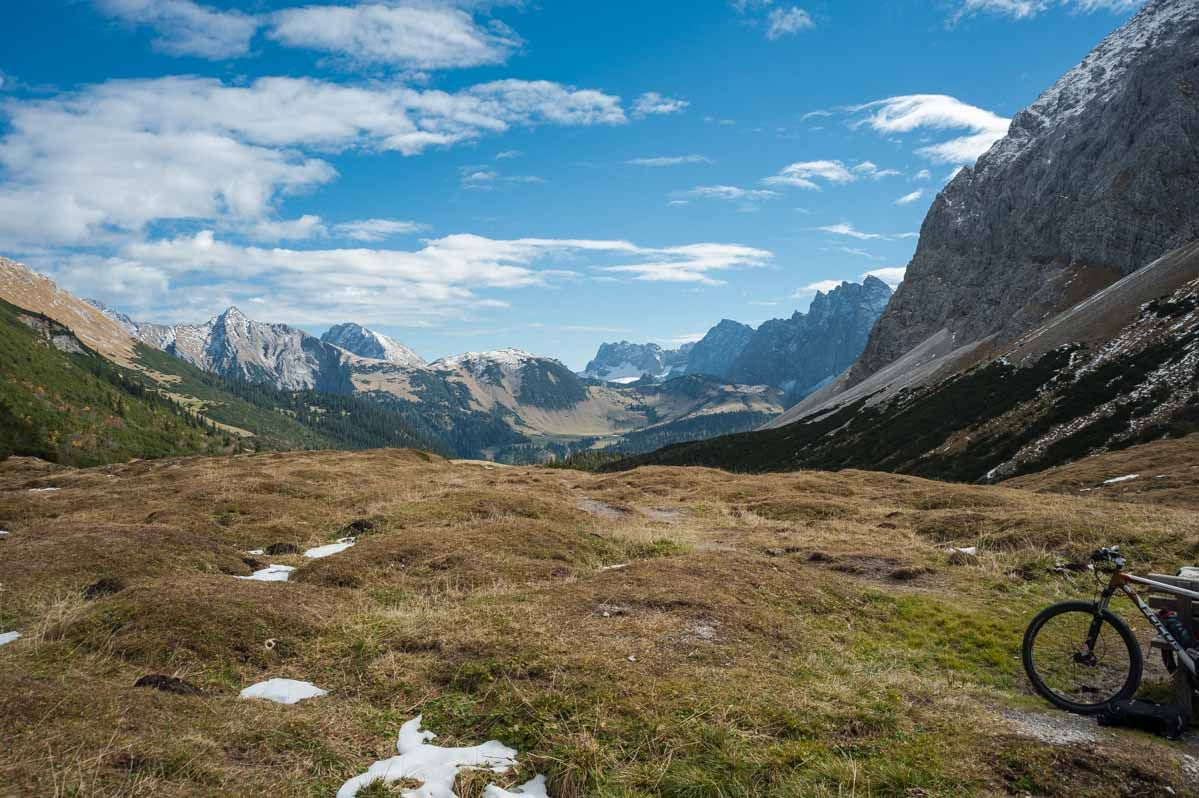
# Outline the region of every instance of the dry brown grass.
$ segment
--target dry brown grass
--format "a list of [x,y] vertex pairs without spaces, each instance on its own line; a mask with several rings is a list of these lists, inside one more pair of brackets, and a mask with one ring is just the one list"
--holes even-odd
[[[1199,433],[1178,439],[1161,440],[1083,459],[1076,462],[1037,473],[1008,480],[1005,485],[1030,490],[1078,495],[1096,495],[1131,502],[1199,509]],[[1138,479],[1106,485],[1104,481],[1132,474],[1139,475]]]
[[[1111,795],[1103,785],[1116,782],[1126,795],[1197,794],[1181,773],[1179,750],[1137,735],[1115,735],[1065,748],[1014,734],[1001,710],[1048,711],[1027,693],[1016,658],[1020,633],[1034,607],[1089,591],[1087,581],[1051,570],[1101,543],[1123,543],[1141,567],[1164,569],[1199,552],[1199,517],[1188,511],[993,488],[955,486],[868,472],[736,476],[706,469],[650,469],[610,476],[531,468],[484,468],[407,452],[277,454],[137,463],[85,471],[45,473],[24,462],[0,466],[0,518],[13,533],[0,543],[0,629],[21,628],[27,637],[0,650],[0,779],[14,795],[135,796],[330,796],[341,781],[392,752],[399,725],[420,711],[448,745],[498,738],[522,751],[522,776],[545,771],[555,796],[669,796]],[[256,559],[298,566],[290,584],[252,583],[231,578],[251,572],[243,552],[275,543],[318,546],[370,521],[356,547],[318,562],[294,555]],[[271,675],[307,679],[331,691],[328,697],[289,707],[237,700],[239,689]],[[179,696],[131,686],[149,672],[178,676],[202,688],[203,696]],[[949,544],[981,546],[976,563],[952,565]],[[1088,781],[1083,772],[1099,761],[1110,781]],[[484,784],[472,776],[461,784],[464,796],[479,795]],[[119,580],[85,598],[84,589],[103,578]],[[53,483],[60,492],[29,493],[29,486]],[[1157,764],[1148,774],[1135,757]]]

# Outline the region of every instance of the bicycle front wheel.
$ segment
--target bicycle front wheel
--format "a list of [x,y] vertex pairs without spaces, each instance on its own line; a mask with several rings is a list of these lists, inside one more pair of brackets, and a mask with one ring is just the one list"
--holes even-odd
[[[1050,606],[1037,615],[1030,624],[1024,636],[1022,655],[1025,670],[1036,691],[1059,708],[1079,714],[1097,714],[1109,703],[1131,697],[1139,686],[1143,671],[1143,657],[1133,632],[1123,620],[1107,610],[1100,612],[1094,604],[1083,601],[1071,601]],[[1098,632],[1093,646],[1088,649],[1087,640],[1094,623],[1098,623]]]

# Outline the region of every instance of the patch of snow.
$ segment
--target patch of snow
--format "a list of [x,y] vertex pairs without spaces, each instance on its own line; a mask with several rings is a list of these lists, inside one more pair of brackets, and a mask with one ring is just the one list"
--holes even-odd
[[1158,475],[1154,477],[1155,480],[1159,480],[1168,478],[1168,475],[1162,474],[1164,475]]
[[430,368],[436,370],[450,370],[467,369],[476,375],[480,374],[487,366],[492,364],[512,369],[518,369],[529,361],[538,359],[537,356],[526,351],[513,348],[507,348],[486,352],[469,352],[458,355],[440,359],[430,364]]
[[35,488],[29,489],[29,492],[34,493],[39,493],[56,492],[60,490],[60,488],[54,487],[47,487],[43,488]]
[[283,565],[268,565],[266,568],[255,571],[251,576],[237,576],[234,578],[252,581],[277,582],[287,582],[291,573],[296,569],[294,567]]
[[21,633],[16,631],[0,633],[0,646],[13,642],[21,637]]
[[264,549],[253,549],[245,552],[247,556],[261,556],[265,554]]
[[629,564],[627,563],[621,563],[623,564],[618,564],[606,566],[601,566],[598,570],[601,572],[605,571],[618,570],[622,570],[628,568]]
[[343,538],[334,543],[309,549],[304,552],[304,557],[312,559],[319,559],[337,554],[355,545],[355,538]]
[[978,550],[976,546],[970,546],[968,547],[951,547],[948,551],[952,553],[954,552],[969,556],[977,556]]
[[1107,480],[1102,483],[1104,485],[1108,485],[1121,483],[1138,479],[1140,474],[1131,474]]
[[4,537],[9,535],[11,533],[7,530],[0,530],[0,537]]
[[511,790],[506,790],[495,785],[489,785],[482,794],[482,798],[548,798],[548,794],[544,776],[538,775],[533,779],[520,786],[515,787]]
[[291,705],[307,699],[315,698],[327,695],[327,691],[307,682],[297,680],[281,678],[274,678],[269,680],[255,684],[241,691],[240,695],[241,699],[260,699],[282,704]]
[[[376,782],[393,783],[407,779],[421,782],[420,786],[404,792],[405,798],[455,798],[454,783],[461,769],[480,769],[502,774],[516,765],[516,751],[495,740],[471,747],[445,748],[429,744],[437,736],[431,732],[421,730],[422,716],[417,716],[402,726],[397,743],[398,756],[376,762],[364,773],[345,782],[336,794],[336,798],[353,798],[363,788]],[[509,792],[489,784],[484,793],[485,798],[503,798],[514,795],[529,798],[546,798],[544,779],[539,777]]]

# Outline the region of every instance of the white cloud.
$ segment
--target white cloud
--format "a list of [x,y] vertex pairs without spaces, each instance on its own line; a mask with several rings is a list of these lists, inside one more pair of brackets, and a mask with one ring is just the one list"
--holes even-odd
[[222,11],[199,5],[191,0],[96,0],[97,8],[102,12],[133,25],[144,25],[153,28],[158,35],[153,46],[166,53],[181,56],[197,56],[210,59],[223,59],[244,55],[249,51],[250,43],[259,25],[259,19],[236,11]]
[[991,112],[965,103],[946,95],[904,95],[884,99],[851,108],[850,112],[867,114],[856,123],[867,125],[880,133],[889,134],[909,133],[918,129],[949,130],[969,130],[966,135],[937,144],[925,146],[915,150],[919,154],[938,163],[959,163],[974,160],[1006,134],[1010,121]]
[[242,231],[249,237],[257,241],[272,242],[287,240],[304,240],[316,237],[323,237],[327,235],[327,230],[322,223],[321,217],[314,215],[304,215],[296,219],[288,220],[280,220],[262,219],[256,221]]
[[656,92],[648,92],[639,96],[635,102],[632,109],[635,116],[642,117],[653,115],[668,115],[682,112],[690,105],[689,101],[664,96]]
[[506,160],[520,157],[523,153],[519,150],[513,150],[507,150],[497,153],[494,157],[495,160]]
[[862,275],[863,278],[870,276],[876,277],[889,285],[893,288],[898,286],[903,281],[906,271],[906,267],[890,267],[872,270],[867,272]]
[[859,240],[897,240],[918,237],[918,233],[906,233],[891,235],[864,232],[857,230],[851,223],[844,222],[833,225],[821,226],[818,230],[835,235],[849,237]]
[[272,219],[279,198],[311,190],[333,180],[338,173],[321,155],[346,151],[418,153],[435,146],[448,146],[506,131],[512,126],[621,124],[626,121],[618,98],[592,90],[580,90],[550,82],[506,80],[478,85],[457,92],[421,91],[398,85],[356,86],[293,78],[262,78],[242,87],[198,77],[169,77],[150,80],[112,81],[48,99],[4,102],[1,107],[10,124],[0,143],[0,164],[6,179],[0,186],[0,245],[22,240],[35,244],[97,242],[114,233],[139,231],[154,220],[223,220],[220,226]]
[[766,178],[763,182],[769,185],[789,186],[818,191],[819,185],[814,181],[818,179],[837,184],[851,183],[858,178],[839,160],[823,160],[821,161],[798,162],[787,166],[776,175]]
[[913,180],[930,180],[932,176],[930,170],[926,169],[922,169],[913,176]]
[[546,181],[542,178],[537,176],[519,175],[505,175],[495,170],[479,166],[465,166],[460,169],[460,183],[465,188],[479,190],[489,190],[497,185],[502,183],[517,184],[540,184]]
[[393,236],[415,233],[426,229],[424,225],[411,221],[374,218],[348,222],[335,225],[332,231],[337,235],[354,240],[364,242],[377,242]]
[[984,13],[1020,20],[1034,17],[1054,7],[1066,7],[1078,13],[1092,13],[1098,11],[1108,11],[1114,13],[1125,13],[1141,6],[1145,0],[963,0],[953,16],[951,21],[956,22],[967,16]]
[[794,34],[814,26],[814,22],[808,12],[798,7],[775,8],[770,11],[767,17],[768,27],[766,37],[771,40],[776,40],[784,36]]
[[709,285],[719,285],[723,282],[708,275],[713,272],[742,268],[765,266],[774,256],[768,251],[745,246],[705,243],[654,250],[640,250],[638,254],[651,255],[652,259],[633,264],[605,267],[606,272],[633,274],[637,280],[665,282],[691,282]]
[[907,205],[919,201],[924,195],[923,189],[918,189],[897,199],[895,202],[896,205]]
[[729,201],[746,201],[750,202],[773,199],[781,196],[778,192],[761,189],[746,189],[734,186],[722,185],[700,186],[681,193],[678,196],[702,199],[713,199]]
[[891,169],[881,169],[874,163],[870,161],[863,161],[853,167],[852,172],[856,175],[868,178],[874,180],[879,180],[887,177],[900,176],[902,173],[897,170]]
[[837,280],[823,280],[814,282],[802,287],[796,291],[792,298],[801,298],[813,295],[819,292],[827,293],[839,287],[843,281]]
[[[502,299],[480,293],[486,290],[512,290],[548,284],[575,274],[562,268],[584,265],[606,275],[630,275],[633,279],[714,284],[713,273],[765,265],[772,257],[771,252],[739,245],[706,243],[664,248],[643,247],[621,240],[535,239],[496,240],[474,235],[453,235],[427,241],[414,250],[358,248],[307,250],[242,246],[221,239],[212,231],[152,241],[132,241],[120,247],[116,257],[77,256],[60,260],[49,270],[68,287],[87,294],[120,299],[122,304],[143,306],[151,317],[170,320],[196,320],[200,314],[265,296],[264,317],[287,318],[298,323],[316,323],[366,317],[378,324],[413,325],[458,316],[483,308],[507,305]],[[209,307],[196,307],[194,290],[181,294],[178,287],[199,285]]]
[[880,240],[888,237],[881,234],[861,232],[857,230],[849,223],[839,223],[839,224],[824,226],[818,228],[819,230],[836,235],[851,237],[860,240]]
[[624,161],[628,165],[651,167],[665,167],[690,164],[710,164],[714,162],[704,155],[692,154],[693,155],[637,158]]
[[438,5],[387,5],[379,3],[361,3],[354,5],[312,5],[285,9],[272,14],[268,36],[282,44],[328,52],[356,61],[419,69],[457,68],[502,63],[523,43],[514,32],[497,22],[482,27],[464,10]]

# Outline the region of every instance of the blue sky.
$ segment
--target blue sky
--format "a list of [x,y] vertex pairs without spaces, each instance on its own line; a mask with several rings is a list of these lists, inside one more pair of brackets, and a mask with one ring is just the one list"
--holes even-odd
[[7,0],[3,13],[7,45],[0,59],[0,251],[50,274],[67,288],[154,321],[203,321],[233,303],[257,319],[292,323],[316,333],[336,322],[354,320],[394,336],[428,357],[515,345],[581,367],[603,340],[687,341],[724,317],[752,323],[804,309],[819,286],[876,272],[895,283],[912,252],[927,206],[957,167],[970,164],[1022,109],[1134,11],[1138,3],[1115,0],[904,0],[886,3],[770,0],[683,2],[377,2],[340,4],[171,0]]

